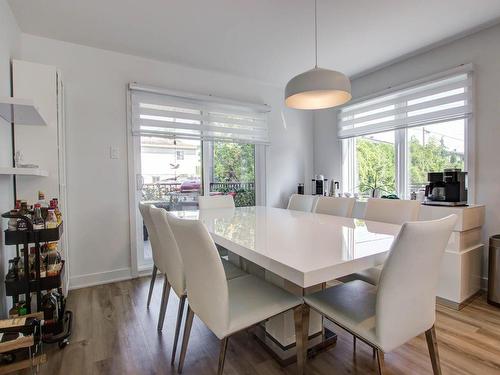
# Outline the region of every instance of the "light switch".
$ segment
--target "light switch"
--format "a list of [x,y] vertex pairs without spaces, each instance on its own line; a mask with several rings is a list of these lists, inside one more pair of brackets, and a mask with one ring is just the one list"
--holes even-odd
[[120,151],[118,147],[114,146],[110,146],[110,159],[119,159],[120,157]]

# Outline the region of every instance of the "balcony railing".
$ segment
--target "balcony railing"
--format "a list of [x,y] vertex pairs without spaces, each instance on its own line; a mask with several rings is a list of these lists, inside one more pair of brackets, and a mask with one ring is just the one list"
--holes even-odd
[[249,206],[255,206],[255,186],[254,182],[227,182],[221,183],[210,183],[210,193],[219,192],[225,194],[229,194],[233,195],[235,202],[236,207]]

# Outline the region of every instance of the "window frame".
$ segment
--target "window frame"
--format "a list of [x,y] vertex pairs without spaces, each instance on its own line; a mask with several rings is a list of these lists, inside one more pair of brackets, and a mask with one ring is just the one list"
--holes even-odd
[[[464,170],[468,172],[468,204],[475,204],[476,200],[475,182],[476,176],[476,170],[475,146],[476,142],[475,127],[475,109],[476,105],[475,84],[475,76],[472,64],[465,64],[458,67],[428,77],[390,88],[381,92],[364,97],[356,101],[362,101],[372,99],[389,94],[389,93],[419,85],[431,80],[455,74],[464,73],[470,74],[472,83],[471,89],[472,107],[472,113],[463,117],[464,123]],[[410,159],[408,136],[408,128],[393,129],[395,133],[396,177],[396,192],[401,199],[409,199],[410,195],[409,187],[410,177],[408,168]],[[343,190],[349,192],[358,192],[357,188],[356,145],[356,137],[341,139],[342,158],[341,160],[342,164],[341,168],[342,172]],[[450,119],[443,118],[443,122],[449,121]]]
[[[127,119],[126,123],[127,135],[127,150],[129,198],[129,229],[131,263],[130,270],[130,274],[134,277],[142,276],[149,274],[153,266],[152,262],[145,262],[144,255],[143,226],[141,216],[138,209],[143,181],[141,174],[141,147],[140,136],[132,134],[133,124],[132,102],[130,84],[126,94]],[[268,143],[254,143],[255,147],[255,195],[256,205],[265,206],[267,197],[266,169],[267,165]],[[203,175],[209,171],[206,164],[209,159],[205,154],[209,149],[208,145],[212,140],[201,139],[202,155],[202,178],[203,184],[202,193],[209,192],[209,184],[205,183],[210,180]],[[151,88],[151,90],[167,94],[181,94],[174,91]],[[225,102],[237,105],[249,105],[246,103],[224,99]],[[261,110],[264,109],[271,111],[270,107],[266,105],[254,105],[254,107]],[[195,99],[203,99],[207,96],[192,94],[188,96]],[[148,87],[146,86],[134,85],[137,87]]]

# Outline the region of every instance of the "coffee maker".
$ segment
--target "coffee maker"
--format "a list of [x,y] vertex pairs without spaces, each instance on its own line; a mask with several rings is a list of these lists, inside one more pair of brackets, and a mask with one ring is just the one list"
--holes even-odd
[[318,195],[327,196],[328,194],[328,179],[324,178],[324,176],[322,175],[316,175],[314,179],[312,179],[312,195]]
[[467,205],[467,172],[463,172],[459,169],[445,169],[444,172],[432,172],[428,173],[428,185],[426,185],[425,194],[426,200],[422,203],[428,205],[451,206],[463,206]]

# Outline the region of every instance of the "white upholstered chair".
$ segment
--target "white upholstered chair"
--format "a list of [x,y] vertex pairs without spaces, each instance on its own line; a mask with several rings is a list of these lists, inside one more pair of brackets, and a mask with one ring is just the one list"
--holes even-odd
[[[384,352],[390,352],[415,337],[425,332],[434,375],[441,374],[436,337],[434,326],[436,296],[441,260],[456,220],[456,215],[451,215],[445,218],[437,220],[405,223],[394,242],[380,277],[378,288],[361,280],[352,281],[303,297],[306,304],[329,319],[376,349],[380,375],[384,369]],[[305,359],[305,350],[301,354]],[[304,329],[309,321],[306,319]],[[308,315],[306,309],[304,316]]]
[[316,200],[318,198],[312,195],[308,195],[292,194],[289,199],[287,209],[292,210],[308,212],[311,212]]
[[204,209],[225,208],[235,208],[235,205],[233,196],[228,194],[229,195],[198,196],[198,203],[200,210]]
[[180,249],[186,275],[188,299],[188,313],[185,324],[181,353],[179,362],[178,373],[182,371],[194,315],[196,314],[221,341],[221,346],[219,359],[218,374],[222,374],[228,341],[231,335],[288,310],[295,308],[296,315],[302,315],[302,299],[278,287],[252,275],[248,275],[230,280],[225,280],[223,267],[215,245],[206,228],[201,221],[180,219],[167,213],[169,223]]
[[[165,274],[165,278],[160,309],[160,314],[158,324],[158,331],[162,330],[171,288],[179,298],[179,303],[176,327],[175,331],[171,362],[174,363],[180,329],[186,296],[186,285],[184,268],[177,243],[167,220],[166,211],[163,209],[150,206],[149,209],[150,216],[158,242],[159,250],[159,269]],[[225,272],[225,277],[234,278],[245,275],[246,273],[227,261],[223,261],[223,268]]]
[[365,220],[382,222],[394,224],[402,224],[409,221],[417,221],[421,204],[417,201],[413,200],[385,199],[374,199],[368,199],[366,206],[364,217]]
[[321,196],[317,198],[313,208],[313,212],[322,214],[326,214],[336,216],[347,217],[351,217],[354,206],[356,200],[355,198],[339,197],[327,197]]
[[[416,221],[418,218],[420,207],[420,202],[413,200],[381,199],[369,199],[367,202],[365,211],[364,220],[382,222],[401,225],[406,222],[412,221]],[[383,265],[367,269],[349,276],[346,278],[353,279],[360,279],[373,285],[377,285]]]
[[[159,245],[154,226],[152,222],[149,209],[150,205],[141,203],[139,203],[139,209],[148,233],[149,238],[152,251],[153,264],[153,268],[152,273],[148,295],[147,304],[148,309],[150,304],[150,303],[158,269],[159,259],[159,251],[160,245]],[[161,270],[159,271],[165,273],[165,270]]]
[[[234,196],[227,194],[229,195],[216,195],[198,196],[198,204],[200,210],[211,209],[228,209],[235,208]],[[221,246],[217,245],[216,246],[219,252],[220,256],[226,259],[228,258],[228,250]],[[244,266],[242,265],[240,259],[240,267]]]

